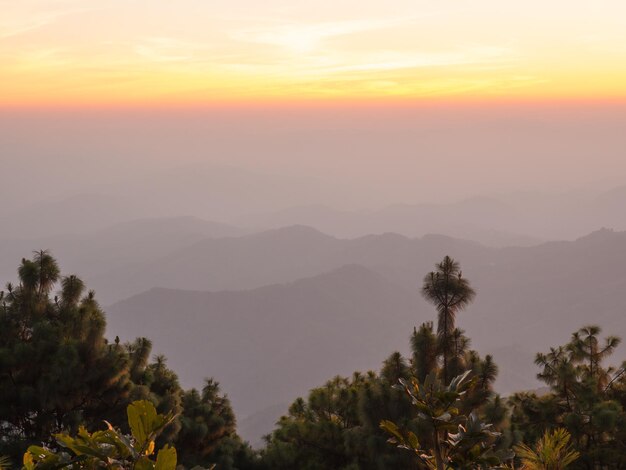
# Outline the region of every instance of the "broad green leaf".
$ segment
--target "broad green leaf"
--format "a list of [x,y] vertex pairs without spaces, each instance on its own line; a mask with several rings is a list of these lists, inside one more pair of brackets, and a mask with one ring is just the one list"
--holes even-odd
[[146,457],[140,457],[136,462],[135,461],[134,470],[154,470],[155,466],[153,461],[152,461]]
[[25,470],[34,470],[35,466],[34,460],[32,455],[29,450],[24,454],[23,459],[23,466]]
[[383,420],[380,424],[380,428],[393,435],[400,442],[404,441],[404,439],[398,428],[396,424],[392,422],[387,420]]
[[85,445],[75,445],[70,449],[78,456],[82,455],[86,455],[97,458],[105,462],[109,457],[101,451],[98,447],[93,447]]
[[128,437],[121,434],[116,431],[111,424],[105,421],[108,427],[107,433],[108,433],[110,439],[109,443],[115,445],[123,459],[131,455],[135,458],[137,458],[138,454],[132,445]]
[[446,412],[434,418],[435,419],[439,421],[445,422],[449,422],[450,421],[452,417],[450,413]]
[[417,437],[413,432],[409,432],[408,435],[408,443],[413,450],[418,451],[419,449],[419,442]]
[[455,392],[456,391],[463,385],[465,381],[472,372],[472,370],[470,369],[459,375],[453,378],[449,386],[447,387],[449,391]]
[[133,436],[137,442],[139,448],[144,448],[150,436],[161,428],[165,421],[164,417],[157,414],[156,410],[153,404],[145,400],[132,402],[128,407],[127,412],[129,425]]
[[176,449],[166,445],[158,452],[155,466],[155,470],[175,470],[177,462],[177,456]]
[[54,455],[51,451],[43,447],[35,445],[30,445],[27,450],[27,453],[31,455],[31,458],[35,457],[38,459],[42,459]]

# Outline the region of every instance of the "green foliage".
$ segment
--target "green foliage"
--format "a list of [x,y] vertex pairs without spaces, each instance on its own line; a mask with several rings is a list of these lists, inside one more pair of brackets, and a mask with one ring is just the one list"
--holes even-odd
[[[32,260],[23,259],[18,271],[19,284],[7,284],[6,292],[0,292],[0,454],[8,454],[15,463],[30,445],[53,448],[60,442],[50,436],[69,433],[85,438],[105,420],[124,433],[132,433],[143,445],[153,441],[147,430],[159,428],[156,445],[165,449],[166,445],[179,447],[180,459],[184,465],[206,465],[217,461],[223,470],[254,467],[255,456],[236,434],[234,416],[228,400],[220,394],[214,382],[214,390],[205,397],[204,409],[200,414],[210,430],[201,440],[193,441],[189,432],[192,416],[198,416],[196,411],[182,409],[183,402],[190,392],[183,391],[174,372],[168,368],[164,356],[158,356],[151,362],[151,342],[144,337],[123,345],[117,338],[111,343],[104,336],[106,320],[93,291],[86,292],[84,282],[74,275],[63,276],[54,258],[47,251],[37,251]],[[144,406],[140,409],[128,404],[138,402],[153,404],[154,413]],[[159,416],[177,416],[160,423]],[[169,451],[163,451],[161,459],[166,459]],[[60,290],[57,295],[53,295],[57,283]]]
[[387,436],[378,426],[381,419],[388,418],[403,420],[408,418],[411,410],[407,400],[401,392],[391,387],[401,377],[409,377],[408,365],[399,353],[394,353],[384,363],[380,375],[373,372],[353,374],[350,378],[336,377],[321,387],[312,390],[306,399],[299,398],[290,406],[288,415],[281,418],[274,433],[270,436],[263,457],[269,469],[351,469],[418,468],[410,457],[393,451],[386,443]]
[[200,393],[194,389],[185,392],[182,397],[183,411],[179,419],[181,427],[176,440],[176,445],[181,457],[181,463],[187,468],[206,465],[210,462],[215,463],[218,469],[228,470],[238,468],[256,468],[258,464],[256,455],[247,445],[243,443],[236,433],[236,420],[229,401],[227,397],[221,394],[219,384],[212,379],[208,379]]
[[[16,286],[7,284],[7,293],[0,294],[0,421],[6,434],[4,445],[17,440],[24,443],[43,440],[55,432],[65,429],[76,429],[81,424],[105,417],[107,410],[123,406],[131,387],[126,370],[131,359],[121,345],[109,345],[104,338],[105,320],[92,292],[83,295],[84,286],[76,276],[61,277],[55,260],[46,251],[38,251],[32,260],[23,260],[19,269],[20,283]],[[51,299],[49,295],[59,278],[64,287],[59,295]]]
[[[311,391],[307,399],[300,398],[293,403],[288,412],[277,424],[277,428],[268,438],[268,444],[263,457],[270,469],[315,469],[374,470],[392,468],[416,469],[423,468],[424,462],[408,453],[399,452],[387,443],[388,435],[379,423],[395,423],[409,442],[418,443],[424,449],[431,449],[440,439],[435,438],[434,425],[438,422],[439,438],[444,438],[443,423],[447,419],[445,431],[445,445],[457,450],[464,449],[464,456],[474,455],[475,446],[470,450],[463,447],[478,433],[493,433],[494,454],[508,444],[503,436],[495,436],[505,419],[505,408],[498,396],[493,393],[492,386],[497,374],[497,367],[489,355],[482,360],[478,354],[470,349],[470,342],[463,331],[454,326],[455,314],[473,300],[474,292],[461,274],[459,264],[447,257],[437,266],[438,272],[426,277],[423,293],[436,302],[439,315],[437,334],[431,321],[414,329],[411,339],[412,358],[409,362],[399,353],[394,353],[384,362],[381,372],[356,373],[350,378],[338,377]],[[439,398],[453,401],[428,410],[433,413],[442,412],[436,418],[424,419],[425,410],[413,405],[417,399],[396,386],[400,380],[407,386],[427,380],[430,386],[453,387],[445,393],[442,388]],[[486,413],[495,418],[493,426],[482,429],[479,424]],[[445,371],[464,377],[463,382],[447,383]],[[456,387],[468,387],[457,394]],[[448,443],[454,434],[458,440]],[[478,461],[480,454],[472,458]],[[449,411],[440,411],[448,406]]]
[[[180,390],[176,376],[162,364],[149,364],[150,343],[146,340],[136,340],[145,346],[140,352],[133,344],[109,343],[104,337],[106,321],[92,291],[85,293],[85,284],[76,275],[62,276],[54,258],[45,251],[37,251],[32,260],[23,259],[19,271],[19,285],[7,285],[7,293],[0,293],[0,424],[5,434],[0,445],[15,456],[23,452],[29,443],[46,442],[52,434],[64,431],[76,431],[80,425],[91,427],[105,419],[119,426],[125,426],[124,409],[133,400],[148,399],[158,406],[159,412],[179,412]],[[173,423],[163,437],[170,441],[175,437],[177,423]],[[60,281],[60,292],[51,298],[55,283]]]
[[[459,263],[446,255],[443,260],[436,265],[436,270],[426,275],[423,282],[422,293],[425,299],[434,304],[438,313],[437,333],[438,337],[438,348],[443,360],[441,373],[445,384],[450,378],[460,371],[461,367],[455,366],[454,362],[461,357],[463,346],[460,342],[463,334],[455,328],[456,314],[472,302],[476,294],[467,280],[463,278]],[[456,371],[450,370],[456,367]]]
[[563,470],[579,458],[580,453],[572,449],[570,441],[571,437],[569,433],[563,428],[558,428],[551,431],[546,431],[536,444],[534,449],[524,444],[513,447],[522,464],[522,469],[531,470]]
[[30,446],[24,456],[23,461],[25,470],[70,468],[74,470],[103,468],[115,469],[156,470],[175,470],[177,462],[176,448],[166,445],[156,453],[156,459],[151,458],[155,453],[155,439],[176,416],[172,414],[166,415],[158,414],[153,404],[147,401],[135,401],[127,407],[128,423],[132,433],[130,437],[122,434],[107,422],[107,429],[90,433],[81,425],[76,436],[63,433],[54,435],[57,444],[61,450],[56,451],[40,446]]
[[419,329],[415,329],[411,339],[411,345],[413,353],[413,360],[414,374],[418,381],[423,381],[433,371],[437,369],[437,338],[433,330],[433,322],[422,323]]
[[603,364],[620,342],[617,337],[609,337],[602,341],[599,337],[601,330],[596,326],[586,326],[574,333],[569,343],[537,355],[535,363],[542,368],[537,377],[550,387],[550,392],[542,397],[532,393],[517,393],[510,398],[512,432],[516,439],[528,443],[538,442],[544,449],[551,442],[547,438],[554,439],[559,436],[552,436],[546,432],[561,427],[571,436],[573,446],[580,452],[580,457],[571,465],[575,468],[596,468],[611,469],[623,468],[626,464],[626,453],[620,447],[626,436],[626,385],[624,367],[616,370]]
[[11,461],[9,457],[7,456],[0,456],[0,470],[9,470],[11,467]]
[[477,377],[469,380],[470,370],[454,378],[447,387],[434,373],[429,374],[422,384],[415,379],[409,381],[400,380],[402,390],[406,393],[417,412],[417,419],[425,423],[431,432],[430,445],[424,445],[413,431],[404,429],[392,421],[386,420],[381,421],[380,427],[391,435],[389,442],[413,453],[420,462],[429,469],[452,469],[498,468],[503,461],[513,457],[503,450],[496,450],[497,439],[501,433],[492,430],[492,425],[483,423],[475,411],[466,416],[462,412],[462,397],[476,385]]
[[[45,251],[37,251],[31,260],[23,259],[18,271],[19,282],[0,294],[0,452],[16,460],[24,453],[24,469],[95,468],[146,470],[169,470],[217,465],[218,470],[291,469],[315,470],[452,469],[500,468],[513,456],[509,450],[514,443],[518,461],[527,469],[626,469],[626,362],[619,369],[604,365],[621,341],[616,337],[600,338],[600,327],[587,325],[573,334],[569,343],[537,355],[538,376],[549,388],[549,393],[519,392],[505,401],[492,391],[498,368],[491,356],[480,357],[470,346],[470,340],[455,324],[457,313],[469,305],[476,294],[462,274],[458,263],[446,256],[424,280],[422,294],[437,307],[437,325],[428,321],[413,330],[409,359],[395,351],[384,362],[380,372],[354,373],[350,378],[336,377],[295,401],[269,437],[261,459],[236,435],[236,420],[229,401],[212,378],[202,390],[184,391],[162,355],[150,360],[152,344],[144,337],[125,344],[105,340],[105,316],[91,292],[76,275],[63,276],[54,258]],[[0,470],[10,467],[10,459],[0,457]],[[409,452],[399,452],[390,442]],[[108,427],[99,430],[104,419]]]
[[127,409],[128,423],[135,441],[135,445],[139,448],[141,455],[151,446],[154,447],[154,440],[167,424],[173,420],[172,416],[158,415],[153,405],[147,401],[137,401],[130,404]]

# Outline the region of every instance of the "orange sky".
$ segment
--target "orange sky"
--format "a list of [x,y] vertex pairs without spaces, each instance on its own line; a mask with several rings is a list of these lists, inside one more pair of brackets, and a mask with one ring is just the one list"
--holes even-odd
[[166,0],[0,0],[0,105],[11,106],[71,105],[196,104],[223,102],[334,100],[567,99],[613,100],[626,98],[626,3],[621,0],[591,2],[566,0],[504,2],[497,0],[386,1],[341,0],[309,2],[280,0],[253,1]]

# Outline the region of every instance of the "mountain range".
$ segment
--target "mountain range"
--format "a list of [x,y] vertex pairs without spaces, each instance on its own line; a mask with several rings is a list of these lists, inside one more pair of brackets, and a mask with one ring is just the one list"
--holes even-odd
[[[121,182],[113,196],[97,193],[47,201],[12,211],[4,207],[0,219],[0,277],[14,282],[19,261],[37,249],[50,249],[65,273],[76,273],[95,291],[109,318],[108,335],[129,339],[141,335],[154,339],[155,353],[165,353],[185,386],[202,386],[202,377],[215,376],[233,400],[245,436],[256,441],[291,400],[334,375],[375,368],[395,349],[407,354],[411,328],[436,317],[434,310],[418,295],[422,279],[445,254],[459,260],[479,297],[457,320],[479,352],[493,354],[501,369],[496,387],[502,393],[537,387],[534,353],[567,341],[572,331],[588,323],[599,323],[607,333],[626,337],[626,298],[626,232],[593,229],[606,225],[626,230],[626,187],[595,194],[586,192],[546,195],[531,193],[473,198],[453,203],[391,205],[375,210],[339,210],[327,205],[299,205],[315,193],[314,180],[305,182],[301,199],[282,201],[275,192],[248,205],[267,185],[285,188],[298,183],[269,175],[258,181],[258,175],[227,169],[198,173],[185,189],[186,170],[148,177],[140,183],[143,199],[133,199]],[[238,210],[217,214],[215,209],[231,196]],[[198,196],[209,181],[215,196],[202,201]],[[189,204],[181,208],[176,199],[166,200],[169,194],[182,193]],[[221,190],[231,181],[239,181],[230,194]],[[188,211],[202,216],[169,216]],[[149,195],[168,187],[153,201]],[[245,187],[240,199],[234,193]]]
[[[409,335],[422,321],[435,320],[436,312],[419,295],[421,280],[445,254],[460,260],[464,273],[478,292],[477,300],[457,318],[479,352],[493,354],[501,369],[496,387],[502,394],[536,387],[534,354],[567,341],[572,332],[587,323],[599,323],[606,333],[626,337],[626,300],[622,294],[626,288],[626,233],[603,229],[571,242],[549,242],[537,246],[496,249],[443,236],[430,236],[414,239],[392,234],[374,235],[352,239],[338,239],[306,227],[296,226],[245,236],[205,240],[162,259],[147,263],[119,280],[122,284],[154,274],[141,282],[158,286],[107,307],[110,334],[127,339],[141,335],[154,339],[155,351],[166,355],[186,386],[201,386],[202,377],[213,376],[222,382],[240,418],[253,417],[269,408],[287,403],[336,374],[349,374],[355,370],[377,369],[384,358],[396,349],[407,354]],[[259,439],[258,428],[245,438]]]

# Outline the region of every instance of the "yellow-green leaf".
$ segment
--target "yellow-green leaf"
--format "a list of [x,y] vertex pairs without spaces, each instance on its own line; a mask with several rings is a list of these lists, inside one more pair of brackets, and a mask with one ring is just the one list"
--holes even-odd
[[164,418],[157,414],[156,410],[153,404],[145,400],[137,401],[130,404],[127,409],[128,420],[132,434],[140,448],[143,448],[151,434],[159,429],[164,424]]
[[175,470],[177,462],[177,456],[176,449],[166,445],[158,452],[155,466],[155,470]]
[[153,461],[152,461],[146,457],[141,457],[136,461],[134,466],[134,470],[154,470],[155,465]]
[[32,454],[28,451],[24,454],[23,459],[23,465],[25,470],[33,470],[35,467]]

